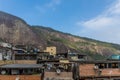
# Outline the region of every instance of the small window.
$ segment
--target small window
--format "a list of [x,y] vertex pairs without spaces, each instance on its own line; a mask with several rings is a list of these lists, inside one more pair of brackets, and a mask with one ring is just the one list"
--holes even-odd
[[110,63],[108,63],[108,68],[112,68],[112,64]]
[[83,59],[85,57],[83,56],[78,56],[79,59]]
[[105,63],[101,63],[99,64],[98,65],[98,66],[100,69],[107,68],[107,64]]
[[118,63],[112,63],[112,68],[118,68]]
[[106,66],[103,64],[99,64],[99,68],[104,68]]

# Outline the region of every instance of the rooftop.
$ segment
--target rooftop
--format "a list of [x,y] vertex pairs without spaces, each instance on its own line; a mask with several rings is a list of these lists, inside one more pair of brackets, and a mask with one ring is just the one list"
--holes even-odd
[[0,68],[17,68],[15,69],[20,68],[39,68],[43,66],[40,64],[8,64],[6,65],[0,66]]

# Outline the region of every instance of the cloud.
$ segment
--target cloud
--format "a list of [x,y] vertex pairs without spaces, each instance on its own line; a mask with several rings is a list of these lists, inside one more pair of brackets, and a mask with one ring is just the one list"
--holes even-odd
[[44,13],[48,11],[48,10],[52,10],[52,11],[56,10],[56,6],[59,5],[60,5],[61,1],[62,0],[50,0],[52,1],[44,4],[45,5],[40,6],[38,5],[34,7],[41,13]]
[[85,36],[97,39],[104,41],[118,43],[120,44],[120,0],[115,0],[115,2],[111,5],[107,9],[97,16],[89,20],[85,21],[78,21],[77,24],[78,26],[82,26],[82,29],[79,34],[81,35],[85,34],[83,35]]

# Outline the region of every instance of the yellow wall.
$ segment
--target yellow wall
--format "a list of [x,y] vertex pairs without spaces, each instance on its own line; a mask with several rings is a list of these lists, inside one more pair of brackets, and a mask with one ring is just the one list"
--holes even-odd
[[61,60],[58,62],[63,63],[69,63],[69,60]]
[[78,60],[78,57],[76,56],[72,56],[71,59],[74,60]]
[[49,52],[51,56],[52,55],[56,55],[56,47],[52,46],[50,47],[46,47],[46,51],[45,49],[44,52]]

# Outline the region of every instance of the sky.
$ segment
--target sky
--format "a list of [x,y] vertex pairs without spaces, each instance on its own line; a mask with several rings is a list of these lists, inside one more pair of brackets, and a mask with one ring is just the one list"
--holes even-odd
[[86,37],[98,40],[108,42],[120,44],[120,4],[120,0],[0,0],[0,11],[3,11],[12,14],[21,18],[31,25],[37,25],[49,27],[53,28],[53,29],[61,31],[66,33],[70,33],[74,35],[83,36],[81,37]]

